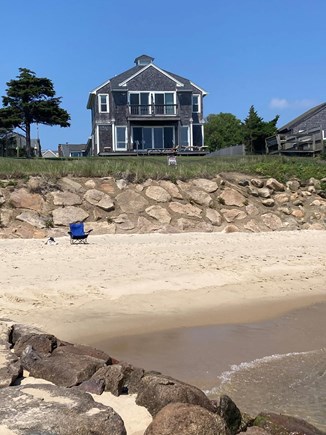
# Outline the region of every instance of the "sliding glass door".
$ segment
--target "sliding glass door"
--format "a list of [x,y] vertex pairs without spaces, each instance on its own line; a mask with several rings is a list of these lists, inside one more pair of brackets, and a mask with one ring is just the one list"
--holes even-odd
[[132,127],[132,141],[134,150],[158,149],[162,149],[173,148],[175,143],[174,136],[174,127]]

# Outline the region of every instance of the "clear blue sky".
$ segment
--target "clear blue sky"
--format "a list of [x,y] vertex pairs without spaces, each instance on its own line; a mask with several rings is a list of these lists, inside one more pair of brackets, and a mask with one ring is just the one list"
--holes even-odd
[[[0,97],[5,94],[6,82],[17,76],[19,67],[29,68],[41,77],[49,77],[53,82],[57,95],[62,97],[62,107],[71,114],[71,128],[39,126],[39,133],[43,149],[57,149],[58,143],[85,143],[91,132],[90,113],[86,107],[89,92],[110,78],[132,67],[134,59],[140,54],[147,54],[155,58],[154,64],[162,68],[188,78],[207,91],[204,108],[205,115],[222,112],[230,112],[242,120],[248,115],[249,107],[253,104],[260,115],[267,121],[280,114],[279,127],[318,103],[325,102],[326,59],[325,34],[326,0],[203,0],[196,2],[192,0],[123,0],[0,0],[1,25]],[[35,127],[32,135],[36,137]]]

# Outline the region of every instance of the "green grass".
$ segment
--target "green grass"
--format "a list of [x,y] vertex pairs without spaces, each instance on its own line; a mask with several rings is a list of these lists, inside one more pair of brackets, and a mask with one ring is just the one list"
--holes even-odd
[[306,180],[312,177],[319,179],[326,177],[326,162],[320,159],[275,156],[215,157],[177,157],[178,167],[168,166],[166,156],[138,156],[134,157],[88,158],[62,160],[58,159],[24,159],[0,158],[0,178],[10,180],[25,178],[29,176],[43,176],[49,178],[59,178],[64,176],[79,177],[97,177],[112,176],[116,178],[124,178],[134,182],[140,182],[149,178],[154,179],[166,179],[174,181],[178,179],[185,180],[192,178],[212,178],[221,172],[239,172],[250,175],[257,175],[275,178],[283,182],[293,177]]

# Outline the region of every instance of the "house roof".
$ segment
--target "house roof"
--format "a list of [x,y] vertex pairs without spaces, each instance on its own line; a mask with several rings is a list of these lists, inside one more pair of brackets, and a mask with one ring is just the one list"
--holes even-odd
[[278,132],[282,132],[284,130],[289,130],[294,126],[310,118],[321,110],[325,108],[326,107],[326,103],[322,103],[322,104],[316,106],[310,109],[291,121],[286,124],[278,129]]
[[87,108],[91,108],[91,102],[92,96],[96,94],[96,92],[104,86],[109,83],[111,84],[111,89],[118,90],[126,90],[126,85],[128,81],[135,77],[139,74],[147,69],[152,67],[159,71],[170,79],[175,81],[177,85],[181,88],[179,89],[191,91],[194,86],[201,92],[205,95],[208,93],[196,85],[188,79],[173,73],[169,72],[158,67],[152,62],[154,59],[149,56],[145,55],[141,55],[134,60],[136,61],[142,58],[151,59],[151,62],[146,65],[137,65],[111,78],[90,92],[89,99],[88,98]]
[[47,150],[42,151],[42,156],[45,158],[58,157],[58,154],[54,151],[49,149]]
[[85,152],[87,148],[87,144],[59,144],[57,149],[61,149],[62,155],[64,157],[70,157],[70,153],[73,152]]

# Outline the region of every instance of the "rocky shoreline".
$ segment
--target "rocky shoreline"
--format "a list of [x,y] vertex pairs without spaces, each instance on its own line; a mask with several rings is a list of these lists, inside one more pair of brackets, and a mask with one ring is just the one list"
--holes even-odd
[[66,235],[68,224],[77,221],[84,221],[87,228],[92,228],[95,234],[111,234],[198,232],[260,232],[308,229],[325,230],[326,202],[325,180],[310,179],[306,183],[293,178],[284,184],[272,178],[254,177],[236,173],[222,173],[211,179],[194,179],[186,182],[179,180],[175,183],[165,180],[151,180],[138,184],[110,177],[86,179],[68,177],[52,180],[41,177],[31,177],[26,180],[0,180],[0,238],[38,238]]
[[[87,346],[75,345],[60,340],[54,336],[34,328],[7,320],[0,320],[0,347],[1,351],[0,378],[0,429],[1,433],[25,434],[29,433],[56,434],[95,434],[126,435],[126,430],[122,418],[110,407],[95,402],[89,393],[100,395],[107,390],[117,397],[136,393],[136,404],[147,409],[153,419],[145,431],[145,435],[166,435],[170,434],[187,435],[230,435],[241,433],[264,435],[282,435],[291,434],[322,435],[321,431],[303,420],[288,416],[269,413],[261,413],[256,416],[249,416],[241,412],[233,401],[227,396],[221,396],[218,401],[212,401],[198,388],[154,371],[146,371],[114,358],[103,352]],[[24,385],[19,381],[25,376],[36,378],[35,383]],[[46,380],[51,383],[41,383],[40,379]]]

